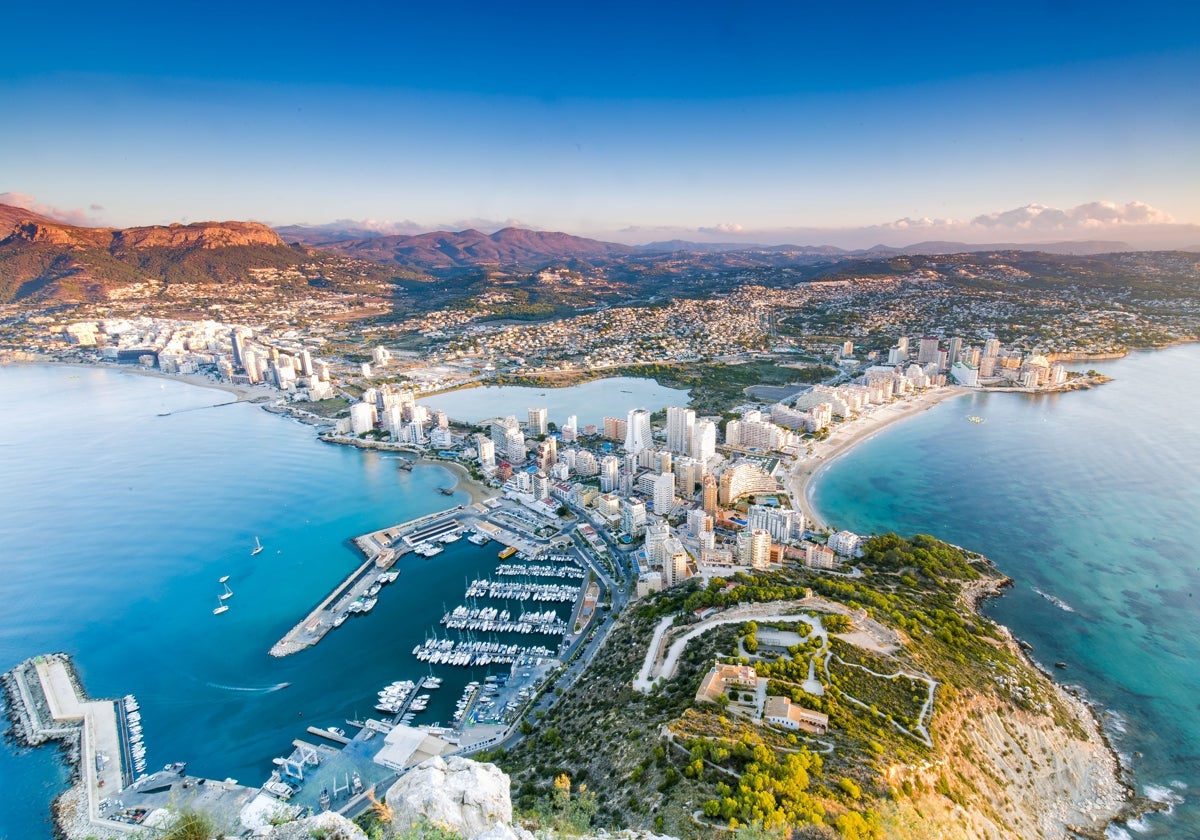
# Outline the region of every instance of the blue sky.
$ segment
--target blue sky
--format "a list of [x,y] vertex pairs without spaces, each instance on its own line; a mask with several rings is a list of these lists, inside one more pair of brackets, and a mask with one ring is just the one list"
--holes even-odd
[[732,3],[644,8],[630,4],[343,4],[258,6],[248,3],[16,4],[4,14],[10,35],[0,56],[0,190],[41,209],[116,226],[205,219],[253,218],[277,224],[354,220],[401,231],[510,222],[630,241],[677,237],[848,244],[940,238],[989,241],[1196,236],[1200,205],[1200,11],[1191,4],[1067,3],[877,5]]

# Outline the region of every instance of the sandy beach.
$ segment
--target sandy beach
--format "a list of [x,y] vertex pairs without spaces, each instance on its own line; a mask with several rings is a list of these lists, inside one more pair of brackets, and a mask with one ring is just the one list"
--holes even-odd
[[849,451],[858,443],[891,424],[916,415],[946,400],[970,393],[970,389],[953,386],[944,386],[874,409],[865,416],[833,426],[829,439],[812,444],[812,453],[795,462],[789,477],[789,488],[794,505],[802,512],[813,528],[819,528],[825,525],[813,508],[809,494],[814,477],[837,458]]
[[475,481],[464,466],[456,462],[425,458],[418,458],[414,463],[428,465],[435,465],[445,468],[455,476],[457,483],[454,489],[463,491],[469,494],[472,504],[479,503],[486,499],[496,496],[497,492]]

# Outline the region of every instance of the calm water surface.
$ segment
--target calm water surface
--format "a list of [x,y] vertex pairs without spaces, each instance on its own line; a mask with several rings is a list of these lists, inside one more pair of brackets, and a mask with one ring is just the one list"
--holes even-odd
[[562,427],[569,415],[576,415],[580,426],[594,424],[602,428],[603,418],[609,416],[625,419],[629,410],[640,408],[656,411],[671,406],[687,406],[689,391],[661,387],[654,380],[624,377],[612,377],[565,388],[539,388],[519,386],[487,386],[456,391],[421,399],[421,403],[444,411],[453,419],[473,423],[497,416],[514,415],[524,423],[530,407],[547,407],[549,420]]
[[[446,498],[435,491],[455,479],[436,465],[401,472],[396,456],[319,443],[312,429],[243,403],[209,407],[230,395],[166,380],[88,367],[0,367],[0,603],[0,670],[38,653],[64,650],[74,656],[87,690],[94,696],[136,695],[141,704],[150,768],[182,759],[199,775],[259,784],[307,725],[342,725],[345,718],[371,713],[376,691],[386,683],[429,673],[410,651],[437,627],[443,607],[461,603],[465,581],[495,568],[496,551],[459,541],[433,560],[402,561],[400,580],[384,590],[372,614],[349,621],[314,648],[281,660],[267,656],[268,648],[362,560],[348,538],[468,501],[465,492]],[[49,838],[48,805],[66,778],[54,749],[18,750],[6,742],[0,749],[6,807],[0,810],[0,838]],[[423,722],[448,721],[463,684],[484,674],[445,668],[446,685],[435,695]],[[235,593],[224,616],[212,616],[223,574]],[[255,535],[266,549],[252,558]]]
[[[1114,376],[1114,381],[1091,391],[1056,395],[978,394],[952,400],[886,430],[833,463],[816,483],[814,503],[826,520],[859,532],[929,533],[986,554],[1017,583],[1009,593],[988,605],[987,612],[1034,646],[1038,661],[1069,663],[1061,678],[1082,685],[1100,708],[1118,749],[1132,762],[1137,786],[1147,795],[1175,803],[1171,816],[1157,815],[1112,831],[1113,836],[1200,837],[1200,599],[1200,435],[1195,432],[1200,409],[1200,345],[1189,345],[1160,352],[1135,354],[1118,362],[1087,364]],[[966,422],[968,414],[987,418],[983,425]]]

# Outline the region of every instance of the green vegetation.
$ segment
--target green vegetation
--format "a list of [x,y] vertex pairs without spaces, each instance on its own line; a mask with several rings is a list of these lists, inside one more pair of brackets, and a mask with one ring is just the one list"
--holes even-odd
[[[587,785],[596,798],[595,822],[602,826],[633,826],[695,838],[697,811],[713,837],[732,827],[742,836],[768,836],[783,829],[796,838],[882,838],[889,829],[887,800],[896,794],[884,781],[888,767],[919,766],[938,757],[917,728],[923,723],[936,740],[938,708],[953,706],[956,696],[972,691],[997,697],[1012,707],[1051,712],[1063,724],[1069,719],[1045,684],[1007,645],[998,627],[972,610],[969,587],[995,587],[1002,579],[983,558],[921,534],[906,540],[890,533],[867,541],[861,563],[862,579],[832,578],[800,567],[712,580],[706,587],[691,581],[628,608],[582,681],[566,691],[538,728],[497,760],[514,778],[514,798],[522,811],[545,813],[555,794],[546,781],[564,774]],[[887,653],[865,650],[831,635],[828,648],[804,623],[751,621],[714,626],[686,646],[676,675],[642,694],[631,687],[653,628],[664,615],[674,615],[683,627],[695,622],[694,609],[802,599],[811,591],[897,630],[906,643]],[[722,696],[717,703],[696,705],[694,693],[713,660],[736,661],[740,655],[768,680],[768,692],[829,716],[829,732],[820,735],[776,729],[747,720],[744,708]],[[762,652],[760,638],[766,626],[798,632],[800,641],[785,652]],[[831,634],[863,629],[847,615],[820,611],[821,622]],[[802,689],[812,659],[825,695],[810,695]],[[906,674],[927,675],[938,684],[931,717],[921,718],[930,683]]]
[[810,384],[823,381],[836,374],[834,369],[822,366],[799,368],[782,367],[771,361],[752,361],[745,364],[729,365],[711,362],[692,364],[656,364],[627,366],[608,374],[652,378],[662,386],[689,390],[691,394],[689,405],[700,414],[720,414],[730,406],[746,401],[745,388],[756,385]]
[[308,403],[304,405],[305,410],[323,417],[332,419],[349,416],[349,400],[343,397],[335,397],[327,399]]
[[198,811],[187,809],[179,812],[171,823],[169,828],[161,835],[162,840],[210,840],[218,831],[215,822],[208,815]]

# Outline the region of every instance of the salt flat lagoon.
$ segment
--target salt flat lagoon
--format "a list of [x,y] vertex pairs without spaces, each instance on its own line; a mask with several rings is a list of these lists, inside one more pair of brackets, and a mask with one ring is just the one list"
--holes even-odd
[[562,427],[569,415],[576,415],[580,428],[591,423],[602,428],[605,415],[625,419],[629,410],[643,407],[653,412],[671,406],[687,406],[688,392],[658,385],[654,380],[625,377],[614,377],[584,383],[566,388],[540,388],[520,386],[486,386],[464,389],[422,398],[420,402],[434,409],[444,410],[450,418],[474,424],[491,417],[513,415],[524,423],[529,408],[547,407],[549,420]]
[[[1090,391],[1049,395],[973,394],[938,405],[911,421],[889,427],[835,461],[817,478],[813,502],[825,521],[860,532],[928,533],[987,555],[1016,582],[1010,591],[984,609],[1034,647],[1033,656],[1046,665],[1061,661],[1069,666],[1054,677],[1080,685],[1103,710],[1102,718],[1118,750],[1132,762],[1137,788],[1152,797],[1176,803],[1172,815],[1155,815],[1112,831],[1113,836],[1200,837],[1200,715],[1200,507],[1200,437],[1195,430],[1200,394],[1194,387],[1200,367],[1200,345],[1186,345],[1159,352],[1137,353],[1116,362],[1072,364],[1102,370],[1115,380]],[[986,418],[984,425],[966,421],[968,414]]]

